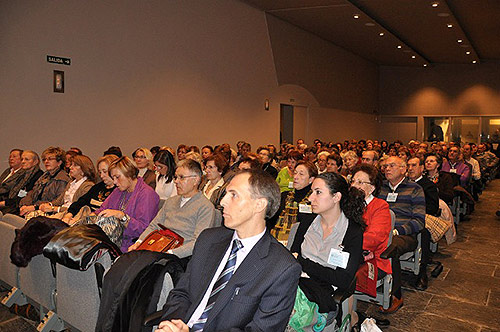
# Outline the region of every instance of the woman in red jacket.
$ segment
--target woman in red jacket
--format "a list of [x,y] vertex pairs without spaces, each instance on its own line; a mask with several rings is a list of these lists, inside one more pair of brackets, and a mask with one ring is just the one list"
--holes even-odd
[[373,259],[380,272],[388,274],[392,273],[391,265],[389,260],[380,258],[380,254],[386,249],[391,229],[391,217],[388,203],[385,201],[376,197],[382,184],[382,179],[377,169],[373,166],[366,164],[362,164],[355,167],[353,171],[353,177],[351,181],[351,186],[355,187],[361,190],[365,193],[365,201],[367,206],[363,216],[366,226],[363,236],[363,246],[365,261]]

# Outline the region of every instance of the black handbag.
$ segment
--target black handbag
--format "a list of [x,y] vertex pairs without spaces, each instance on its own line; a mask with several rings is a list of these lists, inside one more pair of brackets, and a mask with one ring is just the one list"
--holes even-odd
[[56,234],[43,249],[43,255],[51,260],[53,266],[58,263],[72,269],[84,271],[88,269],[91,265],[107,252],[110,254],[112,261],[122,253],[116,244],[112,242],[109,238],[99,226],[94,224],[82,224],[68,228]]

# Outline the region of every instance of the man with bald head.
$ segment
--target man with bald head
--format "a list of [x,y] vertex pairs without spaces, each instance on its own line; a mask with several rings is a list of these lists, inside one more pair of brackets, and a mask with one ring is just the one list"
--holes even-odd
[[393,236],[392,243],[396,249],[395,257],[392,262],[393,278],[394,279],[392,305],[383,312],[392,313],[398,310],[403,304],[401,289],[401,270],[399,258],[402,254],[415,250],[418,244],[417,239],[417,235],[425,226],[426,201],[422,187],[416,183],[412,182],[406,177],[407,167],[406,163],[399,157],[391,156],[386,161],[385,180],[378,197],[387,201],[391,210],[396,214],[396,219]]

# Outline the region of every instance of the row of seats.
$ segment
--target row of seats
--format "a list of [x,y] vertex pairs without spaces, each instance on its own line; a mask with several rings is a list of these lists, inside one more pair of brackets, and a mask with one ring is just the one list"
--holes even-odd
[[[18,219],[11,215],[6,215],[1,217],[0,226],[0,280],[4,287],[12,290],[1,302],[8,307],[14,304],[23,305],[29,302],[40,307],[40,323],[37,331],[61,331],[67,328],[76,329],[84,332],[89,331],[94,331],[97,320],[100,300],[96,273],[93,267],[85,271],[74,270],[58,264],[53,274],[50,260],[42,255],[35,256],[26,268],[19,268],[11,263],[9,258],[11,245],[14,240],[16,228],[21,228]],[[97,261],[107,270],[111,265],[110,255],[105,254]]]

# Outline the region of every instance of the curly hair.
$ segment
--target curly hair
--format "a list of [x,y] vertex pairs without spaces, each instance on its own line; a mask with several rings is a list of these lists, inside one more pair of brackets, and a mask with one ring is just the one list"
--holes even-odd
[[339,174],[330,172],[325,172],[317,176],[316,179],[322,179],[325,183],[329,190],[331,195],[333,195],[338,192],[341,192],[340,207],[342,211],[350,221],[360,225],[364,229],[366,225],[363,219],[363,214],[366,207],[366,203],[364,197],[364,193],[360,190],[354,187],[350,187],[344,177]]

